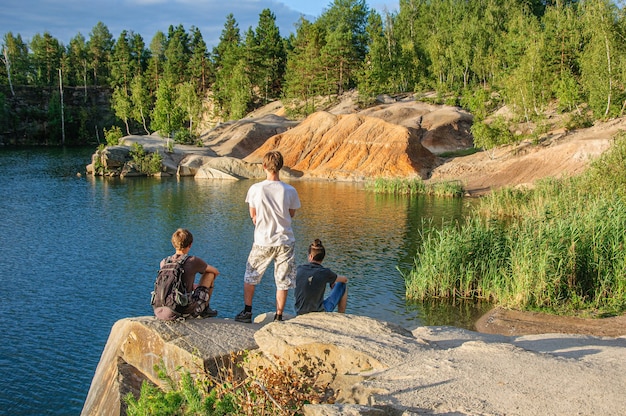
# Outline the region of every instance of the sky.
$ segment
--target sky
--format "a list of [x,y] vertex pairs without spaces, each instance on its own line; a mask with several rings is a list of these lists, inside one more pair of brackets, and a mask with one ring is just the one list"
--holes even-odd
[[[177,26],[181,23],[188,32],[192,26],[198,27],[210,51],[217,44],[228,14],[232,13],[243,36],[249,27],[256,28],[261,11],[267,8],[274,13],[281,34],[284,38],[295,31],[295,24],[303,14],[311,22],[321,15],[332,4],[332,0],[74,0],[0,0],[0,37],[11,31],[15,37],[19,33],[25,42],[29,42],[35,34],[48,32],[63,44],[68,45],[70,40],[80,32],[87,40],[94,26],[100,21],[106,25],[115,40],[123,29],[141,34],[147,46],[157,31],[161,31],[166,34],[170,25]],[[365,0],[369,7],[378,11],[382,14],[386,11],[393,12],[398,10],[399,0]]]

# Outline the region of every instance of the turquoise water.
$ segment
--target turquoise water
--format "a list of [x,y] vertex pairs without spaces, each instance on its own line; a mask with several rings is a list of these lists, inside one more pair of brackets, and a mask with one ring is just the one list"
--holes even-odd
[[[211,304],[222,317],[231,318],[243,307],[243,271],[252,240],[253,230],[244,198],[251,181],[238,182],[167,178],[106,179],[75,175],[83,171],[94,149],[0,149],[0,246],[4,248],[0,270],[0,377],[4,386],[0,394],[0,414],[15,415],[79,415],[112,324],[125,317],[151,314],[149,300],[159,260],[172,252],[170,236],[177,227],[187,227],[195,235],[192,251],[220,270]],[[461,218],[467,210],[467,201],[447,199],[403,198],[375,195],[364,191],[361,184],[293,181],[304,206],[297,212],[294,224],[299,262],[305,262],[307,243],[319,237],[328,249],[325,264],[350,279],[348,312],[394,322],[411,329],[423,324],[471,326],[471,317],[450,307],[435,311],[404,301],[404,283],[398,270],[411,268],[423,219],[432,219],[435,225]],[[275,291],[271,268],[254,294],[254,314],[273,310]],[[293,296],[290,292],[286,313],[293,314]]]

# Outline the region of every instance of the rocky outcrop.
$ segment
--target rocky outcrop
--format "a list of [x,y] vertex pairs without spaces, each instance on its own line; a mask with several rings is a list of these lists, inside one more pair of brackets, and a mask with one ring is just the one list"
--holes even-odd
[[[469,130],[472,120],[471,115],[455,107],[439,106],[409,100],[385,104],[359,111],[353,106],[341,106],[330,112],[321,111],[314,113],[301,122],[289,120],[276,114],[263,114],[221,124],[201,136],[203,147],[175,145],[172,152],[163,140],[152,136],[130,136],[124,139],[122,146],[129,146],[135,142],[141,142],[147,152],[159,151],[163,157],[163,171],[168,174],[182,176],[194,176],[199,179],[235,179],[264,177],[258,166],[267,150],[279,150],[285,156],[286,176],[293,177],[351,180],[361,180],[376,177],[419,177],[426,179],[441,161],[436,154],[472,147],[472,138]],[[126,162],[123,156],[115,157],[120,150],[113,146],[104,150],[107,162],[113,167]],[[94,162],[88,168],[88,173],[94,173]],[[275,106],[272,111],[279,112]]]
[[152,317],[140,317],[124,319],[116,322],[112,329],[98,365],[81,415],[116,415],[125,414],[124,396],[130,392],[137,395],[143,381],[147,380],[163,388],[163,381],[158,378],[154,366],[162,363],[169,374],[175,378],[179,367],[185,368],[191,371],[198,369],[216,374],[218,364],[228,360],[231,352],[257,349],[253,336],[261,326],[257,324],[240,324],[233,321],[218,319],[192,319],[181,322],[167,322],[159,321]]
[[285,118],[272,114],[268,114],[259,117],[243,119],[220,124],[211,130],[202,134],[201,139],[204,145],[214,150],[217,155],[243,159],[259,147],[270,137],[284,132],[298,124],[298,122],[289,120]]
[[281,151],[287,166],[294,170],[302,171],[305,176],[338,179],[361,179],[380,176],[393,177],[409,177],[420,176],[425,178],[436,164],[436,157],[421,145],[416,130],[388,123],[378,118],[356,115],[335,115],[324,112],[318,112],[311,115],[296,127],[284,133],[271,137],[245,160],[249,162],[258,162],[267,151],[274,149]]
[[522,416],[588,414],[609,415],[626,408],[626,380],[623,376],[626,366],[623,356],[625,337],[606,338],[559,334],[516,336],[489,335],[451,327],[420,327],[412,331],[367,317],[332,313],[312,313],[281,322],[272,322],[270,314],[258,316],[254,324],[241,324],[228,319],[194,319],[182,322],[163,323],[149,317],[123,319],[114,325],[97,368],[82,413],[86,415],[117,415],[125,413],[121,398],[129,392],[136,394],[143,379],[161,386],[153,365],[163,362],[170,375],[176,375],[175,368],[204,369],[215,375],[218,364],[227,363],[231,351],[258,350],[268,359],[279,356],[285,362],[302,351],[337,374],[330,385],[338,393],[335,405],[305,405],[302,413],[309,416],[334,415],[401,415],[420,414],[491,415],[502,414]]

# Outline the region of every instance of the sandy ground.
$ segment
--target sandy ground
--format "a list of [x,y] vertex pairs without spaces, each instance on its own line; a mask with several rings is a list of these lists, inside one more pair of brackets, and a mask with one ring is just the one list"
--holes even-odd
[[433,171],[430,181],[460,180],[469,195],[476,196],[483,195],[491,190],[506,186],[515,187],[532,187],[536,180],[548,177],[566,177],[582,173],[588,166],[590,162],[609,148],[613,141],[613,136],[620,131],[626,130],[626,117],[605,122],[598,123],[591,128],[569,132],[561,130],[548,133],[540,142],[539,146],[526,142],[499,148],[495,150],[447,160]]
[[518,415],[523,416],[626,415],[626,337],[597,337],[582,335],[552,334],[513,336],[486,334],[448,327],[420,327],[413,332],[416,337],[426,340],[432,348],[415,353],[404,367],[387,370],[382,377],[363,383],[366,388],[379,390],[371,399],[378,406],[391,405],[405,410],[404,415]]

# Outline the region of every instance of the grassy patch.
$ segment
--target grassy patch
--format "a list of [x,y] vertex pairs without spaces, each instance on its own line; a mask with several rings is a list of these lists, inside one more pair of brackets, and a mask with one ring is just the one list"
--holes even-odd
[[584,175],[564,180],[543,180],[534,190],[525,191],[505,189],[493,193],[483,199],[472,216],[464,223],[437,230],[424,228],[423,244],[416,256],[414,269],[404,274],[408,299],[424,299],[432,297],[486,299],[507,307],[544,310],[573,314],[585,311],[613,314],[626,310],[626,183],[626,138],[618,137],[612,149],[596,161]]
[[459,197],[463,196],[463,188],[459,181],[450,181],[427,184],[419,178],[377,178],[365,183],[365,189],[377,193],[391,194],[396,195],[427,195],[436,196]]

